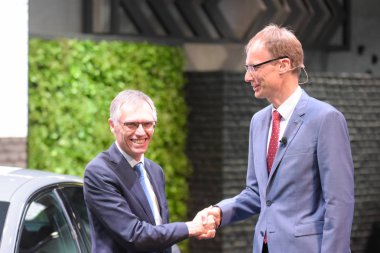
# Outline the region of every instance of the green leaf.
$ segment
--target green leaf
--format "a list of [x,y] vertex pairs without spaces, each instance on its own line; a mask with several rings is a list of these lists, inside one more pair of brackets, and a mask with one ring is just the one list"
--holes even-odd
[[181,48],[143,43],[132,43],[117,41],[103,41],[97,42],[86,40],[45,40],[31,38],[29,44],[29,124],[28,149],[29,167],[39,169],[82,176],[87,163],[100,152],[108,148],[115,140],[108,127],[109,107],[112,100],[122,89],[138,89],[149,95],[155,103],[158,111],[158,124],[152,143],[146,156],[161,165],[165,170],[167,183],[166,187],[171,217],[171,221],[187,220],[186,202],[188,198],[187,179],[191,171],[185,152],[187,110],[183,92],[184,79],[183,75],[184,55]]

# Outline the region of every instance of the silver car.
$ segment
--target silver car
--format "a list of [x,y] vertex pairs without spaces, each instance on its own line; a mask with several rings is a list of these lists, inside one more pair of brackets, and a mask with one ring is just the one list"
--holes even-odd
[[47,253],[51,252],[58,253],[62,253],[91,252],[91,247],[88,219],[83,194],[83,183],[81,178],[77,177],[57,174],[34,170],[0,166],[0,253],[9,253],[13,252],[26,253]]

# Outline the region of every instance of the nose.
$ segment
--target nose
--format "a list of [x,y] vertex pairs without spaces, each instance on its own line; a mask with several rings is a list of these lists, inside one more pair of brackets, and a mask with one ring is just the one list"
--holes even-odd
[[250,83],[252,80],[253,82],[253,77],[251,73],[248,71],[245,72],[244,80],[245,78],[245,82]]
[[137,135],[145,135],[145,130],[142,125],[141,123],[140,123],[137,128],[135,132]]

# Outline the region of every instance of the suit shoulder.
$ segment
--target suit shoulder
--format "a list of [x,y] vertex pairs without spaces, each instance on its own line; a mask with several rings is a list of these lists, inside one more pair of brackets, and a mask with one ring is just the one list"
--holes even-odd
[[88,174],[94,173],[105,172],[109,170],[110,156],[108,152],[109,151],[104,151],[100,153],[95,157],[86,165],[85,170],[85,177],[87,173]]
[[308,107],[311,112],[315,115],[325,116],[330,115],[337,115],[344,118],[343,113],[340,111],[335,107],[327,102],[316,99],[317,98],[310,97],[309,101],[309,105]]
[[145,159],[146,166],[148,166],[155,169],[162,170],[162,167],[158,164],[151,160],[147,158],[143,158]]
[[251,119],[251,124],[255,121],[260,121],[258,122],[262,121],[263,118],[266,117],[267,113],[271,110],[271,105],[269,105],[260,110],[255,113],[254,114]]
[[162,177],[166,177],[164,176],[165,174],[163,168],[159,165],[151,160],[146,158],[144,158],[145,160],[145,164],[146,168],[149,168],[151,172],[155,173],[156,175],[160,175]]
[[90,161],[86,166],[87,167],[85,168],[90,167],[95,164],[100,164],[107,160],[109,160],[109,155],[107,151],[103,151],[99,153],[91,160]]

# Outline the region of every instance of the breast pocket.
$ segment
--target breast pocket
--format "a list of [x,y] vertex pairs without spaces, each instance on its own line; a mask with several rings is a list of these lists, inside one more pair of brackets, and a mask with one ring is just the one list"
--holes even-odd
[[316,150],[316,142],[302,142],[304,143],[297,142],[293,142],[292,145],[290,145],[286,151],[286,155],[289,156],[297,156],[305,154],[313,154]]

